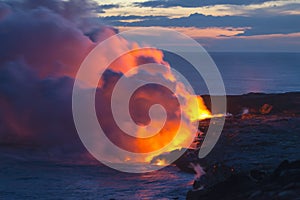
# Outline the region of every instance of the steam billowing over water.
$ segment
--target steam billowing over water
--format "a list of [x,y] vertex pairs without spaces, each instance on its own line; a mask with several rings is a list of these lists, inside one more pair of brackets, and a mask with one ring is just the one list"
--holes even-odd
[[0,137],[1,143],[12,144],[26,144],[36,146],[59,155],[77,154],[86,153],[81,144],[74,128],[71,109],[71,95],[73,84],[73,78],[80,64],[88,53],[97,43],[115,33],[114,29],[87,21],[82,17],[89,13],[92,6],[88,1],[71,1],[67,2],[55,1],[43,1],[39,3],[29,0],[22,3],[15,1],[0,2],[0,55],[0,74],[1,78],[0,89],[0,115],[1,123]]
[[[8,3],[1,3],[1,11],[0,32],[1,48],[0,71],[1,81],[0,90],[1,94],[0,105],[2,111],[0,117],[3,124],[0,133],[1,142],[16,145],[24,144],[38,147],[58,158],[66,158],[79,155],[81,163],[90,158],[79,139],[74,126],[71,105],[71,98],[74,80],[76,74],[81,64],[90,51],[100,42],[117,33],[114,29],[89,20],[90,14],[95,5],[89,1],[58,1],[44,1],[39,4],[29,0],[22,3],[16,1]],[[170,66],[164,59],[163,52],[152,48],[137,50],[137,44],[127,41],[121,37],[114,37],[113,42],[97,56],[93,73],[97,75],[109,56],[124,51],[129,51],[129,53],[120,57],[112,63],[99,82],[96,98],[96,109],[100,124],[105,131],[109,139],[115,144],[128,151],[142,153],[151,152],[165,146],[172,140],[179,126],[180,119],[184,119],[181,131],[186,133],[171,145],[168,151],[188,146],[196,133],[190,127],[190,123],[196,121],[202,117],[197,113],[199,108],[206,116],[210,116],[210,112],[206,108],[200,97],[190,95],[185,86],[177,80],[170,70]],[[149,84],[138,89],[131,98],[130,111],[135,123],[141,126],[147,125],[150,119],[148,113],[151,106],[155,104],[162,104],[166,112],[167,118],[164,126],[160,131],[158,135],[148,140],[142,139],[133,139],[123,134],[114,122],[110,108],[111,95],[116,83],[123,74],[137,66],[149,63],[156,63],[166,67],[163,73],[138,68],[134,74],[141,73],[143,77],[152,76],[165,82],[177,92],[176,97],[183,99],[184,107],[180,107],[173,93],[166,88],[153,84]],[[133,157],[128,158],[122,155],[112,155],[108,159],[112,162],[121,162],[127,160],[133,162],[150,162],[151,158],[157,154],[142,159]],[[145,134],[142,129],[133,130],[137,136]],[[109,152],[109,148],[100,142],[97,146]],[[155,125],[160,123],[161,119],[150,123]],[[122,93],[118,97],[122,102]],[[86,87],[81,90],[88,89],[88,82]],[[121,107],[119,112],[123,112]],[[128,122],[124,122],[126,127]]]

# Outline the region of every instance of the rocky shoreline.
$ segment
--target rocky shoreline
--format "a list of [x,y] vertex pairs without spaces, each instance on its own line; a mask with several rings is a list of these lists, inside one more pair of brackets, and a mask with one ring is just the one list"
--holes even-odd
[[[271,94],[253,93],[236,96],[227,96],[228,113],[232,114],[227,117],[222,134],[217,144],[214,149],[206,158],[201,160],[197,158],[197,151],[190,150],[175,163],[181,170],[192,173],[193,169],[185,163],[191,162],[198,163],[205,168],[207,174],[205,180],[204,189],[200,190],[190,190],[187,194],[187,199],[191,200],[202,199],[231,199],[236,200],[255,199],[259,200],[268,199],[300,199],[300,152],[299,147],[300,143],[299,139],[300,125],[300,92],[291,92],[293,93],[275,94]],[[204,134],[209,124],[209,120],[200,121],[199,128]],[[210,101],[209,96],[203,96],[204,101],[210,109]],[[281,160],[290,160],[293,162],[283,161]],[[275,166],[282,162],[278,167]]]
[[[248,199],[261,200],[273,199],[284,200],[295,200],[300,199],[300,160],[291,162],[287,161],[283,161],[273,172],[269,173],[258,169],[252,170],[247,173],[233,173],[224,180],[214,184],[215,185],[207,185],[204,189],[198,190],[196,189],[188,191],[186,200],[216,200],[220,199],[225,200],[244,200]],[[209,170],[206,176],[208,176],[207,179],[210,179],[210,176],[217,176],[217,173],[224,173],[223,168],[215,170]]]

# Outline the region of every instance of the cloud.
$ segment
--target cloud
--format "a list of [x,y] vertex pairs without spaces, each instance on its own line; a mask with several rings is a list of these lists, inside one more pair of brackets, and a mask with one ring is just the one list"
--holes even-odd
[[[149,1],[136,3],[132,6],[125,6],[117,9],[107,10],[105,14],[100,15],[103,20],[116,26],[151,26],[174,27],[195,27],[199,28],[216,27],[223,28],[221,27],[248,28],[243,35],[276,34],[284,33],[285,34],[299,32],[299,15],[300,3],[295,0],[288,0],[284,1],[280,0],[274,1],[204,1],[184,1],[170,0],[158,1]],[[147,4],[151,4],[151,3],[156,4],[168,5],[169,6],[147,7]],[[204,5],[207,3],[212,5]],[[180,5],[182,4],[188,5],[189,6]]]
[[[226,37],[235,36],[244,33],[247,28],[236,28],[228,27],[224,28],[212,27],[199,28],[193,27],[170,27],[171,29],[179,32],[189,36],[193,38],[214,38],[214,39],[218,37]],[[118,28],[120,32],[124,31],[131,30],[138,28],[142,28],[143,27],[123,26],[118,26]]]
[[103,5],[99,6],[100,8],[105,9],[117,8],[121,6],[117,4],[101,4]]
[[97,14],[101,17],[118,16],[128,16],[132,15],[143,16],[149,16],[149,14],[153,15],[154,16],[164,16],[170,18],[177,18],[184,17],[188,16],[193,13],[199,13],[207,15],[219,16],[234,15],[242,15],[244,11],[239,9],[235,9],[230,6],[222,5],[214,5],[216,6],[192,7],[182,7],[176,6],[178,7],[162,8],[141,7],[135,6],[122,6],[118,8],[107,9],[104,13],[101,13]]
[[[224,1],[219,1],[215,3],[210,1],[206,1],[213,3],[210,5],[202,5],[202,1],[180,1],[178,4],[173,1],[152,1],[155,2],[162,2],[173,3],[169,6],[163,6],[153,7],[142,4],[148,4],[148,1],[144,2],[140,2],[136,4],[127,4],[123,3],[118,7],[114,7],[110,9],[106,9],[105,12],[98,13],[100,17],[114,16],[127,16],[131,15],[146,16],[150,13],[154,16],[165,16],[169,18],[173,18],[186,17],[193,13],[197,13],[205,15],[220,16],[250,16],[259,15],[263,16],[276,15],[288,15],[298,13],[300,5],[298,0],[274,0],[272,1],[249,1],[249,4],[243,2],[247,1],[238,1],[239,3],[235,4],[231,4],[230,1],[222,2]],[[182,4],[191,3],[194,6],[189,6],[181,5]]]
[[[300,15],[276,15],[263,17],[261,16],[224,16],[220,17],[214,16],[207,16],[200,14],[193,14],[187,17],[171,19],[164,17],[160,17],[150,16],[140,21],[130,23],[126,22],[126,26],[150,26],[173,27],[190,27],[205,28],[214,27],[225,28],[229,27],[238,28],[245,28],[245,32],[239,35],[250,35],[273,34],[284,34],[300,32],[300,28],[298,25],[300,22]],[[114,21],[110,23],[116,26],[124,26],[124,23],[115,19],[118,17],[115,17]],[[107,19],[103,18],[104,22]],[[121,20],[124,17],[120,17]]]
[[162,8],[160,7],[166,8],[179,6],[182,7],[195,7],[208,6],[220,4],[224,4],[241,5],[247,5],[256,3],[260,3],[269,1],[273,1],[271,0],[259,0],[261,1],[255,0],[242,0],[244,1],[238,0],[209,0],[193,1],[187,0],[189,1],[175,0],[153,0],[155,1],[151,1],[139,2],[135,3],[136,6],[145,7],[154,7],[152,8],[158,7]]

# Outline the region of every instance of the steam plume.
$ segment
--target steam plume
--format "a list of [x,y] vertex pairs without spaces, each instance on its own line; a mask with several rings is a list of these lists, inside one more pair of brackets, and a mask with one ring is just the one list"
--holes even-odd
[[[22,1],[5,1],[0,4],[0,117],[1,124],[0,129],[0,143],[15,144],[28,144],[37,146],[51,153],[60,155],[81,154],[86,155],[86,151],[80,141],[76,132],[72,116],[71,100],[74,78],[80,65],[89,52],[101,41],[117,33],[115,29],[90,20],[93,10],[100,8],[92,1],[71,0],[67,1],[49,0],[41,1],[26,0]],[[165,88],[154,85],[147,85],[136,92],[132,98],[131,111],[136,123],[144,125],[148,123],[147,108],[154,104],[163,102],[168,114],[169,120],[159,136],[160,140],[155,139],[147,146],[136,139],[129,145],[127,136],[120,136],[119,131],[112,118],[111,111],[107,110],[111,92],[115,84],[121,76],[134,66],[152,62],[164,65],[168,68],[171,68],[163,59],[163,53],[155,49],[145,49],[138,51],[132,51],[116,60],[105,73],[100,82],[96,97],[97,101],[96,108],[100,124],[104,126],[111,141],[122,147],[131,151],[144,152],[150,151],[165,144],[169,139],[178,122],[180,116],[175,112],[178,108],[178,104],[175,98]],[[166,82],[176,88],[182,94],[181,98],[186,98],[187,105],[184,109],[187,121],[199,119],[188,105],[197,105],[192,101],[198,101],[202,104],[201,99],[190,97],[181,84],[176,82],[170,71],[166,70],[164,74],[158,74]],[[109,53],[118,53],[119,49],[131,50],[136,48],[136,44],[129,42],[121,38],[114,40],[114,45],[110,47],[100,55],[97,61],[100,68]],[[175,141],[173,148],[180,148],[186,142],[184,137],[179,141]],[[114,159],[121,161],[127,159],[120,155],[113,155]],[[146,77],[156,73],[149,71],[142,71]],[[188,123],[184,123],[187,136],[192,133],[188,131]],[[204,107],[206,116],[210,114]],[[100,143],[99,148],[106,149]]]

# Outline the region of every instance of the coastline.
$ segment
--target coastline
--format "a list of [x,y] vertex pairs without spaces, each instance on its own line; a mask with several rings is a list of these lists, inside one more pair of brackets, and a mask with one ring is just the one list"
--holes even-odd
[[[211,153],[205,158],[197,161],[208,171],[208,179],[207,188],[197,191],[190,190],[187,194],[187,199],[191,200],[202,199],[255,199],[259,200],[264,199],[297,199],[300,194],[300,160],[300,153],[298,148],[300,135],[300,92],[287,92],[289,93],[275,94],[252,93],[241,95],[231,95],[227,96],[228,111],[231,115],[226,119],[223,131],[217,144]],[[199,128],[204,130],[208,127],[209,120],[200,122]],[[260,180],[253,179],[254,174],[249,176],[253,171],[261,175]],[[209,96],[204,95],[203,98],[210,110]],[[280,174],[274,179],[274,173]],[[227,169],[232,169],[229,173]]]

